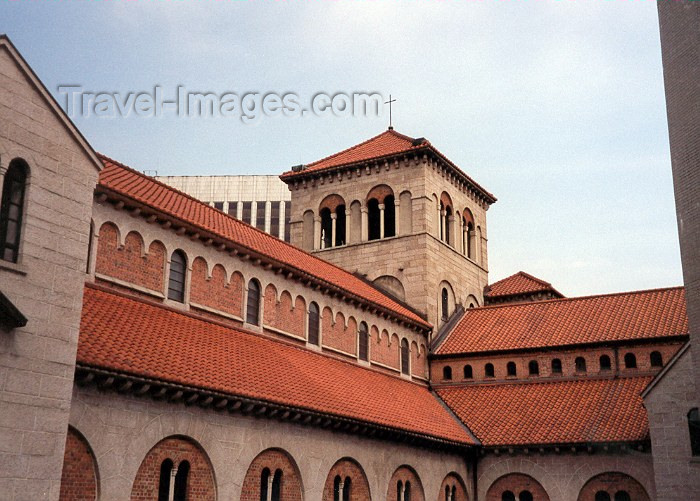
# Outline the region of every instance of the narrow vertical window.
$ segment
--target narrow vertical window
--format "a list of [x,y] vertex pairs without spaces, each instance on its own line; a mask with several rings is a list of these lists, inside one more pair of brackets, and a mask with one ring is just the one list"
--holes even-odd
[[329,208],[325,208],[320,211],[321,219],[321,237],[320,248],[323,249],[329,248],[333,246],[332,235],[332,219],[331,212]]
[[92,250],[93,245],[94,231],[94,223],[92,220],[89,227],[88,244],[88,248],[86,266],[85,272],[88,273],[90,272],[90,264],[92,256],[93,248]]
[[451,221],[452,215],[452,211],[451,207],[447,206],[445,210],[445,243],[451,245],[450,235],[452,228],[451,229],[452,224]]
[[342,501],[350,501],[351,491],[352,487],[352,483],[350,477],[346,477],[344,483],[343,488],[343,492]]
[[468,364],[464,366],[464,378],[467,379],[472,379],[473,377],[473,370],[471,365]]
[[188,461],[182,461],[179,465],[175,478],[175,482],[174,491],[173,501],[187,501],[187,488],[188,476],[190,469],[190,465]]
[[519,497],[519,501],[533,501],[533,496],[531,492],[526,490],[525,490],[520,493]]
[[368,217],[368,240],[375,240],[380,238],[380,215],[379,202],[374,198],[367,201]]
[[340,489],[341,477],[337,475],[336,475],[334,479],[333,496],[333,500],[336,501],[343,501],[341,500]]
[[447,289],[443,287],[441,294],[441,316],[443,321],[447,321],[449,314],[449,297]]
[[158,489],[158,501],[168,501],[170,484],[171,474],[173,467],[173,461],[169,459],[165,459],[161,464],[160,471]]
[[364,361],[368,361],[369,357],[369,340],[368,327],[365,322],[361,322],[359,330],[359,359]]
[[406,480],[404,487],[404,501],[411,501],[411,485],[410,481]]
[[490,378],[491,378],[495,377],[495,373],[493,364],[488,362],[485,366],[485,377]]
[[445,495],[444,500],[446,501],[450,501],[450,491],[449,486],[446,486],[445,489]]
[[409,373],[409,358],[410,354],[408,341],[404,338],[401,342],[401,373],[408,375]]
[[261,201],[256,202],[256,228],[257,228],[263,231],[265,230],[266,203],[267,202]]
[[599,358],[600,366],[600,370],[603,371],[607,371],[611,370],[611,360],[609,356],[607,355],[601,355],[600,360]]
[[396,496],[397,501],[402,501],[403,493],[403,485],[401,480],[400,479],[397,483],[397,498]]
[[517,371],[516,364],[512,361],[507,363],[507,376],[513,377],[517,375]]
[[268,468],[264,468],[261,475],[260,492],[260,501],[267,501],[268,495],[269,480],[271,472]]
[[556,358],[552,360],[551,365],[551,370],[552,374],[561,374],[562,372],[562,363],[560,359]]
[[631,501],[631,497],[627,491],[622,490],[616,492],[614,497],[614,501]]
[[220,201],[222,202],[214,202],[213,204],[214,208],[218,210],[223,211],[224,206],[224,202]]
[[318,346],[320,339],[319,333],[320,329],[320,320],[319,307],[316,302],[311,302],[309,306],[308,327],[308,343]]
[[19,252],[21,228],[23,218],[24,202],[26,188],[27,166],[23,161],[15,159],[11,163],[5,175],[0,206],[0,259],[16,263],[19,257]]
[[273,479],[272,486],[271,501],[281,501],[281,490],[282,486],[281,484],[283,475],[282,470],[278,469],[275,472]]
[[600,491],[596,492],[595,496],[594,501],[611,501],[611,498],[609,494],[605,491]]
[[624,361],[626,369],[633,369],[637,368],[636,356],[632,353],[626,353],[624,357]]
[[278,201],[271,202],[270,225],[270,234],[279,239],[280,227],[280,202]]
[[171,257],[169,277],[168,288],[168,298],[175,301],[184,302],[186,272],[186,259],[184,254],[181,250],[177,250],[172,253]]
[[260,294],[260,286],[258,281],[254,279],[251,279],[248,284],[248,291],[246,315],[246,323],[253,325],[259,325]]
[[384,202],[385,207],[384,212],[384,225],[385,229],[384,233],[384,237],[390,237],[395,236],[395,200],[393,195],[389,195],[385,197]]
[[691,448],[691,454],[694,456],[700,456],[700,411],[696,408],[692,408],[687,415],[689,431]]
[[575,368],[576,372],[582,372],[580,373],[586,372],[586,362],[584,358],[582,357],[577,357],[575,360]]
[[443,367],[443,380],[452,380],[452,370],[450,366],[447,366]]
[[506,491],[502,493],[501,500],[504,501],[516,501],[515,495],[513,492],[509,491]]
[[341,246],[346,244],[346,210],[345,205],[339,205],[336,209],[336,239],[334,243],[335,246]]
[[284,242],[290,242],[291,215],[291,202],[285,200],[284,204],[285,208],[284,232]]
[[650,363],[651,367],[653,367],[658,368],[663,366],[663,362],[661,353],[658,351],[653,351],[650,355]]
[[252,224],[252,202],[250,201],[243,201],[242,204],[242,221],[248,224]]

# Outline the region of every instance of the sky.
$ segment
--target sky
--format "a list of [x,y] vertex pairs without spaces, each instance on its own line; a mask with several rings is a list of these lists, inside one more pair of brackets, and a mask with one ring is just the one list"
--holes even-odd
[[[567,296],[582,295],[682,285],[682,279],[673,193],[656,4],[655,0],[349,0],[262,1],[254,0],[137,0],[34,2],[0,0],[0,33],[6,33],[59,102],[68,107],[67,92],[59,92],[59,86],[79,86],[84,91],[126,97],[160,88],[165,100],[175,97],[178,86],[189,92],[296,95],[304,108],[316,93],[375,93],[394,96],[393,124],[398,133],[425,138],[499,199],[487,212],[490,282],[522,270],[548,281]],[[383,105],[378,116],[355,113],[261,116],[247,123],[235,116],[179,116],[173,111],[147,116],[114,112],[109,116],[73,112],[73,120],[95,149],[136,168],[164,175],[279,174],[294,165],[311,162],[376,135],[388,127],[388,110]]]

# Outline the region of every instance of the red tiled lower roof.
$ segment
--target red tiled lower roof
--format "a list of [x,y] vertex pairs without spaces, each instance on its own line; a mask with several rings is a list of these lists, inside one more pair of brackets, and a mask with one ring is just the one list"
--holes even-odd
[[374,287],[348,272],[270,235],[169,186],[102,155],[105,167],[99,175],[98,187],[104,187],[108,189],[230,241],[289,266],[353,294],[366,301],[387,309],[403,318],[424,328],[431,328],[430,324],[412,311],[393,300]]
[[648,420],[640,394],[651,379],[650,377],[527,383],[476,385],[442,388],[437,390],[438,394],[485,446],[528,445],[545,445],[642,441],[648,438]]
[[563,297],[551,284],[522,271],[519,272],[487,286],[484,295],[490,297],[498,297],[549,291],[554,293],[559,297]]
[[559,299],[491,306],[467,310],[461,319],[436,350],[436,354],[441,355],[546,348],[583,344],[642,340],[689,335],[684,288],[672,288],[573,298]]
[[473,440],[462,426],[427,387],[351,363],[251,333],[227,327],[136,299],[125,297],[88,286],[85,290],[77,358],[77,362],[83,365],[242,397],[246,397],[357,420],[455,443],[474,444]]

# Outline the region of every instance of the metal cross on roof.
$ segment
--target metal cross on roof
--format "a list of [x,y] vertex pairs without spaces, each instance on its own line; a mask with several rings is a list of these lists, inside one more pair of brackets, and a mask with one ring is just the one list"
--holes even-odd
[[391,93],[389,96],[389,100],[383,104],[388,104],[389,106],[390,119],[389,130],[393,130],[392,119],[392,103],[397,101],[395,100],[397,99],[392,99]]

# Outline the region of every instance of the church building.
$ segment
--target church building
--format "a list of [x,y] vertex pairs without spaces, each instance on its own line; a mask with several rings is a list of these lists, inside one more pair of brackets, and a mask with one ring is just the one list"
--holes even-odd
[[[129,166],[93,150],[6,36],[0,45],[0,500],[132,501],[653,501],[673,498],[671,491],[658,489],[664,461],[657,455],[662,396],[669,392],[667,372],[689,367],[690,330],[685,288],[679,287],[566,298],[550,283],[523,271],[489,285],[487,212],[497,198],[426,139],[389,129],[341,152],[280,173],[291,194],[289,243],[141,172],[150,166]],[[700,418],[695,394],[687,395],[672,452],[685,469],[685,496],[700,492]]]

